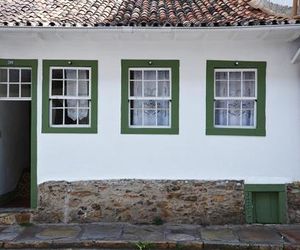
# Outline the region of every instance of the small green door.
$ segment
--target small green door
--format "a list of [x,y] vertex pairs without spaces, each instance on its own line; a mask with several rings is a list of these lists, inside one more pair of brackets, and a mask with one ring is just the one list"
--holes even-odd
[[279,223],[279,219],[278,196],[278,192],[253,192],[253,200],[254,218],[254,222],[259,223],[264,223],[262,224],[269,223]]

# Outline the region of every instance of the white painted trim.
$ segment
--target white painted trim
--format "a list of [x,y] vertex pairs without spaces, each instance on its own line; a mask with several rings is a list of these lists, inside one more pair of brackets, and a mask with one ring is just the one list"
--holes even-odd
[[292,59],[291,62],[293,64],[295,64],[300,63],[300,47],[299,47]]

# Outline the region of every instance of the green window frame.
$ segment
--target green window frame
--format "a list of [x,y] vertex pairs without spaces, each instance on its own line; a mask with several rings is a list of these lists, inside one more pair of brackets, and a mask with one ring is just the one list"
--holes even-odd
[[[206,135],[226,135],[249,136],[266,136],[265,121],[265,106],[266,84],[266,62],[254,61],[229,61],[207,60],[206,77]],[[256,113],[255,117],[256,123],[254,128],[244,127],[233,128],[231,127],[216,127],[214,124],[214,114],[215,94],[215,70],[220,70],[223,69],[233,70],[235,69],[240,70],[255,69],[257,74],[256,79],[257,92],[256,97]]]
[[[43,105],[42,109],[43,113],[42,118],[42,132],[45,133],[97,133],[97,110],[98,102],[97,98],[98,94],[98,60],[43,60]],[[89,109],[90,121],[88,126],[81,126],[77,124],[77,126],[51,126],[50,107],[51,96],[50,95],[50,73],[51,69],[56,67],[64,69],[70,68],[83,69],[90,69],[89,79],[90,89]]]
[[31,68],[31,125],[30,123],[31,128],[30,157],[30,207],[34,210],[37,206],[37,80],[38,72],[37,74],[38,64],[38,60],[34,59],[0,59],[0,67],[7,67],[12,68],[27,67]]
[[287,202],[286,185],[284,184],[245,184],[244,187],[245,204],[245,208],[246,222],[249,223],[255,223],[256,221],[253,200],[253,194],[261,192],[266,193],[270,192],[274,193],[274,192],[278,194],[278,221],[282,224],[287,222]]
[[[179,60],[151,60],[121,60],[121,134],[179,134]],[[170,69],[171,75],[171,98],[170,100],[171,104],[171,108],[170,115],[171,115],[169,127],[131,127],[129,124],[129,71],[131,68],[138,69],[145,69],[166,68]]]

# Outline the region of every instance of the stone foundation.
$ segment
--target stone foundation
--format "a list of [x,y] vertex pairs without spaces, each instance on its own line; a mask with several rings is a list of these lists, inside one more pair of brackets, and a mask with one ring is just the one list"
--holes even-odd
[[289,222],[292,223],[300,223],[300,182],[297,182],[287,185],[287,200],[288,212]]
[[48,182],[44,183],[39,186],[39,207],[37,212],[33,217],[33,221],[50,223],[95,222],[123,222],[157,224],[164,222],[179,223],[187,223],[207,225],[208,224],[239,224],[244,223],[244,195],[243,191],[244,187],[243,181],[234,181],[230,180],[218,181],[194,181],[148,180],[108,180],[106,181],[53,182]]
[[[39,205],[37,210],[32,210],[13,212],[0,211],[0,224],[49,223],[122,222],[154,224],[159,224],[164,222],[173,223],[182,223],[208,225],[213,224],[245,224],[244,205],[244,181],[225,180],[221,181],[199,181],[191,180],[187,181],[155,180],[106,180],[108,181],[52,182],[47,182],[39,185]],[[287,215],[289,223],[300,223],[300,181],[287,185]]]

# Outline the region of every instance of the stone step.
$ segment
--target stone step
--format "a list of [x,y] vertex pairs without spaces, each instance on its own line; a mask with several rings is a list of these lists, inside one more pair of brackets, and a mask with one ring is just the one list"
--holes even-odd
[[0,227],[0,248],[11,249],[126,249],[131,250],[136,249],[140,250],[155,249],[185,249],[189,250],[198,249],[211,249],[215,250],[220,249],[286,249],[300,249],[300,225],[253,225],[209,226],[173,224],[166,224],[158,226],[150,225],[134,225],[126,223],[93,223],[91,224],[42,224],[23,226],[16,226]]

